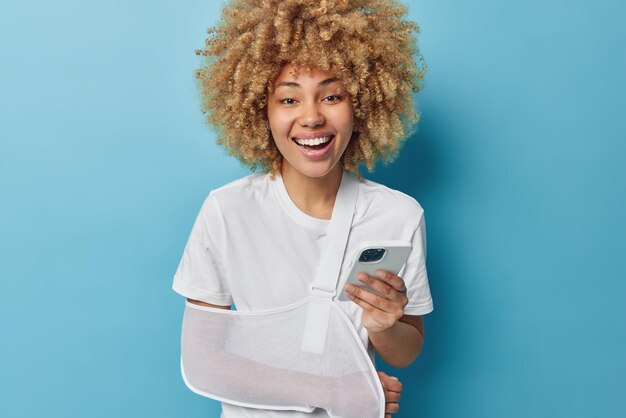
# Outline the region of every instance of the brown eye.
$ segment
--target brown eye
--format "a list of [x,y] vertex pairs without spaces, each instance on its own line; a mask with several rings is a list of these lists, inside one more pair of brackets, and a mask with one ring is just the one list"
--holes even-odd
[[279,101],[281,104],[285,104],[290,105],[295,103],[295,100],[291,98],[287,98]]
[[330,95],[332,96],[327,96],[324,100],[331,102],[335,102],[341,100],[341,96],[337,95]]

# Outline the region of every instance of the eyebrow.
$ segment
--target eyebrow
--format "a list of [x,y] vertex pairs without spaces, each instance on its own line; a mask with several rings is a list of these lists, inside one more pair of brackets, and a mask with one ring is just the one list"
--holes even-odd
[[[301,87],[299,83],[286,81],[278,84],[277,84],[276,88],[282,86],[288,87],[297,88]],[[332,83],[339,80],[335,77],[333,78],[329,78],[322,81],[318,83],[318,87],[322,87]]]

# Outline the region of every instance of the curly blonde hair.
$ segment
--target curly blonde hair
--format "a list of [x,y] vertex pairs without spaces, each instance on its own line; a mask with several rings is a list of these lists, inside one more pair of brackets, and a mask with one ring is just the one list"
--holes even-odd
[[370,173],[379,158],[388,163],[396,157],[402,144],[420,118],[413,101],[413,92],[419,92],[426,68],[418,49],[415,36],[419,31],[418,24],[403,19],[407,9],[393,0],[256,0],[231,0],[225,7],[219,24],[209,29],[204,49],[196,50],[196,54],[206,56],[206,64],[196,72],[202,99],[202,111],[207,114],[207,122],[215,128],[218,135],[217,142],[255,172],[259,166],[273,177],[281,171],[282,157],[271,136],[266,109],[268,95],[272,93],[274,83],[284,65],[293,64],[294,70],[317,68],[335,75],[350,94],[354,115],[353,135],[341,159],[343,167],[361,177],[357,164],[364,163]]

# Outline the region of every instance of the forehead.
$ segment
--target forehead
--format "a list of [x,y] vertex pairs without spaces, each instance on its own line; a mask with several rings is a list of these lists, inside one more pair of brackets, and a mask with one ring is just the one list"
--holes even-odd
[[308,86],[321,87],[333,84],[340,84],[339,79],[329,72],[321,70],[317,68],[312,68],[308,71],[303,68],[299,68],[294,73],[294,67],[290,64],[286,64],[281,70],[274,83],[274,88],[283,87],[291,87],[296,88],[304,86]]

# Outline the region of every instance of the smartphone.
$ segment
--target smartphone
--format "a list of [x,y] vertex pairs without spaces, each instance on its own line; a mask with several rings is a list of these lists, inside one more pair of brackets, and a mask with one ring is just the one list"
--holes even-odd
[[350,273],[341,279],[337,289],[340,301],[350,301],[344,291],[345,284],[349,283],[381,296],[381,293],[363,283],[357,279],[358,273],[364,272],[375,277],[376,270],[380,269],[385,270],[397,275],[403,268],[407,260],[412,248],[411,242],[402,240],[385,240],[383,241],[374,241],[362,242],[359,246],[355,256],[348,269]]

